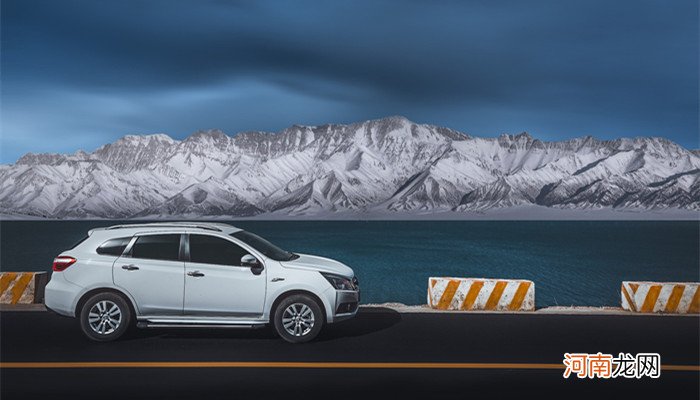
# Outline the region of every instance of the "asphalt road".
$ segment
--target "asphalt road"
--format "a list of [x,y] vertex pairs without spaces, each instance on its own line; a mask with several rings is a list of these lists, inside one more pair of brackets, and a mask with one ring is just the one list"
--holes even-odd
[[[434,398],[444,396],[499,398],[509,396],[548,398],[603,398],[625,396],[695,398],[700,397],[700,371],[663,370],[659,379],[563,379],[561,364],[564,352],[605,353],[660,352],[663,365],[700,366],[700,317],[465,314],[401,314],[389,309],[362,308],[356,319],[328,326],[315,342],[301,345],[288,344],[275,337],[271,329],[247,330],[165,329],[135,330],[119,341],[111,343],[93,343],[83,337],[75,320],[44,312],[0,312],[0,396],[2,400],[36,398],[72,399],[201,398],[291,398]],[[462,368],[446,368],[444,364],[419,365],[414,363],[462,363]],[[134,362],[138,364],[97,365],[87,362]],[[29,363],[30,368],[7,368],[17,362]],[[63,362],[63,368],[46,368]],[[268,364],[275,362],[286,362],[298,364]]]

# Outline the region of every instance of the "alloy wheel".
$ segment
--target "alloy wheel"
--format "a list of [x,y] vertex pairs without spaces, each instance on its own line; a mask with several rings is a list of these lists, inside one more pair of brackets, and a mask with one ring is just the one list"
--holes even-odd
[[287,333],[293,336],[300,337],[309,333],[313,328],[315,321],[315,317],[312,309],[304,303],[293,303],[284,310],[282,317],[283,326]]
[[103,335],[108,335],[117,330],[121,323],[122,319],[122,312],[118,305],[109,300],[101,300],[94,304],[90,310],[88,316],[88,323],[92,330],[98,334]]

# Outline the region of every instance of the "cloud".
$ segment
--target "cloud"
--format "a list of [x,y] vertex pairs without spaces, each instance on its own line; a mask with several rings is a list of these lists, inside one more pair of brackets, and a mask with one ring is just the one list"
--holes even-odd
[[[231,133],[251,129],[278,130],[294,123],[346,122],[394,114],[484,135],[494,135],[506,130],[536,130],[555,139],[590,133],[601,137],[625,135],[664,135],[687,146],[697,147],[698,69],[697,2],[682,0],[669,7],[654,1],[613,1],[460,2],[388,1],[318,2],[228,1],[186,1],[112,2],[29,0],[2,1],[3,146],[2,162],[11,161],[32,146],[11,145],[20,134],[34,139],[61,136],[64,147],[86,136],[98,144],[129,131],[169,131],[175,136],[186,136],[192,129],[217,126]],[[104,99],[106,103],[89,103],[92,97]],[[41,124],[30,123],[36,116],[42,119]],[[47,140],[46,147],[60,144]]]

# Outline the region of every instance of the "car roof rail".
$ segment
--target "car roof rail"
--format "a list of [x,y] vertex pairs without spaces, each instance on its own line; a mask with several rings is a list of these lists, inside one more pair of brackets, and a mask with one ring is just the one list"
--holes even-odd
[[167,222],[163,222],[161,223],[153,223],[131,224],[116,225],[105,228],[107,230],[125,229],[132,228],[146,228],[150,227],[169,228],[194,228],[220,232],[223,230],[217,227],[212,224],[200,223],[189,223]]

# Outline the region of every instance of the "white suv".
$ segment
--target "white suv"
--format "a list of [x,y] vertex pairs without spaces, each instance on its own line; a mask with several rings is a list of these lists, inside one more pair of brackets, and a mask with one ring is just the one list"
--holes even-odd
[[111,341],[122,335],[134,320],[138,327],[261,327],[271,322],[282,339],[296,343],[309,341],[318,335],[324,323],[331,323],[354,316],[357,312],[360,294],[358,282],[352,269],[341,263],[327,258],[288,252],[249,232],[222,223],[201,223],[170,222],[111,226],[89,230],[87,237],[73,248],[65,251],[53,261],[53,273],[45,291],[45,306],[59,314],[79,318],[82,330],[91,340]]

